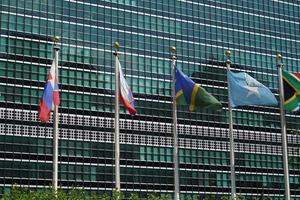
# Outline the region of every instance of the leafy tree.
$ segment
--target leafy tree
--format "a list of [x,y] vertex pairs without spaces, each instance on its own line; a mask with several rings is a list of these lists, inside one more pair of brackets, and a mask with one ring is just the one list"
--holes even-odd
[[102,194],[99,198],[101,200],[110,200],[110,196],[106,193]]
[[222,195],[221,200],[230,200],[230,198],[226,196],[223,196]]
[[112,197],[111,200],[122,200],[124,198],[124,194],[120,191],[116,189],[114,189],[112,193]]
[[194,199],[190,196],[189,196],[184,200],[192,200]]
[[[60,190],[56,192],[54,191],[50,188],[39,191],[32,191],[27,188],[17,187],[15,184],[8,193],[4,194],[4,196],[0,199],[3,200],[123,200],[125,195],[121,192],[117,190],[113,190],[110,196],[106,192],[102,195],[98,196],[95,194],[91,196],[86,195],[86,194],[83,189],[79,189],[73,188],[69,191],[67,192]],[[170,200],[172,199],[168,196],[162,196],[162,197],[156,194],[149,194],[147,199],[150,200]],[[129,200],[140,200],[140,197],[136,194],[131,194],[129,198]]]
[[216,200],[217,199],[215,195],[210,195],[208,196],[207,196],[203,199],[206,200]]
[[245,198],[243,196],[239,195],[238,194],[236,200],[245,200]]
[[171,199],[170,196],[166,195],[167,196],[160,196],[156,194],[150,193],[152,194],[148,194],[147,196],[147,200],[170,200]]
[[129,200],[140,200],[140,197],[137,195],[139,194],[133,193],[131,195],[130,193]]

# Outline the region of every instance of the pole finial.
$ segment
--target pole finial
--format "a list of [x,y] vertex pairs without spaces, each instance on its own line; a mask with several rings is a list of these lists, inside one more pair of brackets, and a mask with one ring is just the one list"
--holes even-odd
[[120,48],[120,44],[116,41],[115,43],[114,41],[113,47],[118,50]]
[[177,47],[174,46],[170,47],[170,49],[172,56],[171,58],[174,62],[176,59],[176,54],[175,56],[176,52],[176,48]]
[[225,54],[228,58],[229,56],[230,58],[231,52],[230,50],[226,50],[225,53]]
[[176,47],[172,46],[171,48],[170,46],[170,50],[172,54],[175,54],[176,52]]
[[276,60],[279,61],[282,59],[282,55],[279,53],[277,53],[276,56]]
[[56,44],[60,41],[60,37],[58,36],[54,36],[52,39],[55,44]]
[[231,52],[230,50],[226,50],[225,52],[226,58],[227,56],[226,64],[229,65],[231,64],[230,58]]

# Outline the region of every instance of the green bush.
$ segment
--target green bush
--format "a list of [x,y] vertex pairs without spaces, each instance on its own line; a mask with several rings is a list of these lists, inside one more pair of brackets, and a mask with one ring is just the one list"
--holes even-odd
[[[105,193],[101,195],[95,195],[97,194],[90,195],[86,194],[83,189],[79,189],[73,188],[68,191],[59,190],[55,193],[50,187],[39,191],[32,191],[27,188],[23,187],[18,187],[14,185],[9,192],[5,193],[1,200],[124,200],[125,198],[125,194],[117,190],[114,190],[110,193]],[[126,199],[131,200],[171,200],[171,197],[168,195],[162,196],[158,194],[152,193],[148,194],[146,198],[141,198],[138,194],[132,193]],[[230,197],[226,196],[221,197],[213,195],[208,195],[204,197],[198,197],[199,200],[230,200]],[[238,195],[237,200],[244,200],[244,198]],[[192,197],[188,197],[187,200],[192,200]],[[259,199],[269,199],[267,198],[263,198],[259,197]]]
[[[66,192],[59,190],[55,193],[51,188],[45,189],[41,191],[32,191],[27,188],[17,187],[18,186],[13,186],[9,192],[5,194],[4,195],[1,199],[2,200],[123,200],[125,195],[121,192],[117,190],[113,190],[111,194],[111,195],[105,193],[101,195],[89,195],[85,194],[84,190],[80,189],[76,189],[74,188]],[[147,200],[172,200],[167,196],[162,197],[156,194],[150,194],[147,196]],[[132,194],[129,196],[129,200],[140,200],[141,198],[136,194]]]

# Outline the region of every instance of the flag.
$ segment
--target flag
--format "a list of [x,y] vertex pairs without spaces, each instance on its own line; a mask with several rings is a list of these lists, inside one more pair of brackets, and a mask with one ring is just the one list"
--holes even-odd
[[284,89],[284,106],[285,110],[296,112],[299,112],[300,114],[300,73],[290,73],[284,70],[282,70],[283,81]]
[[54,110],[54,106],[58,106],[60,102],[59,91],[57,73],[56,75],[56,70],[58,67],[56,63],[57,63],[54,58],[48,77],[48,79],[45,86],[42,97],[40,100],[39,107],[38,115],[41,122],[46,123],[48,122],[50,118],[50,114],[51,110]]
[[120,62],[119,61],[117,57],[116,60],[116,61],[119,68],[119,99],[124,106],[128,111],[131,114],[129,115],[133,115],[136,114],[136,110],[134,106],[135,101],[131,90],[127,83],[125,79],[122,71]]
[[265,86],[264,85],[253,78],[248,74],[244,72],[236,73],[234,73],[229,70],[228,72],[229,82],[229,95],[230,103],[232,107],[242,106],[247,105],[278,105],[278,103],[274,95],[270,90],[270,89]]
[[176,68],[175,77],[176,81],[175,82],[175,92],[176,96],[175,96],[177,104],[183,104],[188,106],[189,111],[194,111],[197,105],[201,108],[204,108],[214,110],[218,110],[222,108],[222,104],[213,96],[209,93],[202,87],[194,82],[181,71],[180,69]]

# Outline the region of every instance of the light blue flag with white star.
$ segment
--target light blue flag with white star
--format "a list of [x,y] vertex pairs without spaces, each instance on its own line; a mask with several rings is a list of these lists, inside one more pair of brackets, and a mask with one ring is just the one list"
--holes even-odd
[[234,73],[229,70],[228,73],[229,80],[230,84],[229,90],[230,98],[229,98],[231,106],[233,107],[249,105],[278,105],[278,103],[274,95],[270,90],[270,89],[265,86],[264,85],[253,78],[248,74],[244,72]]

